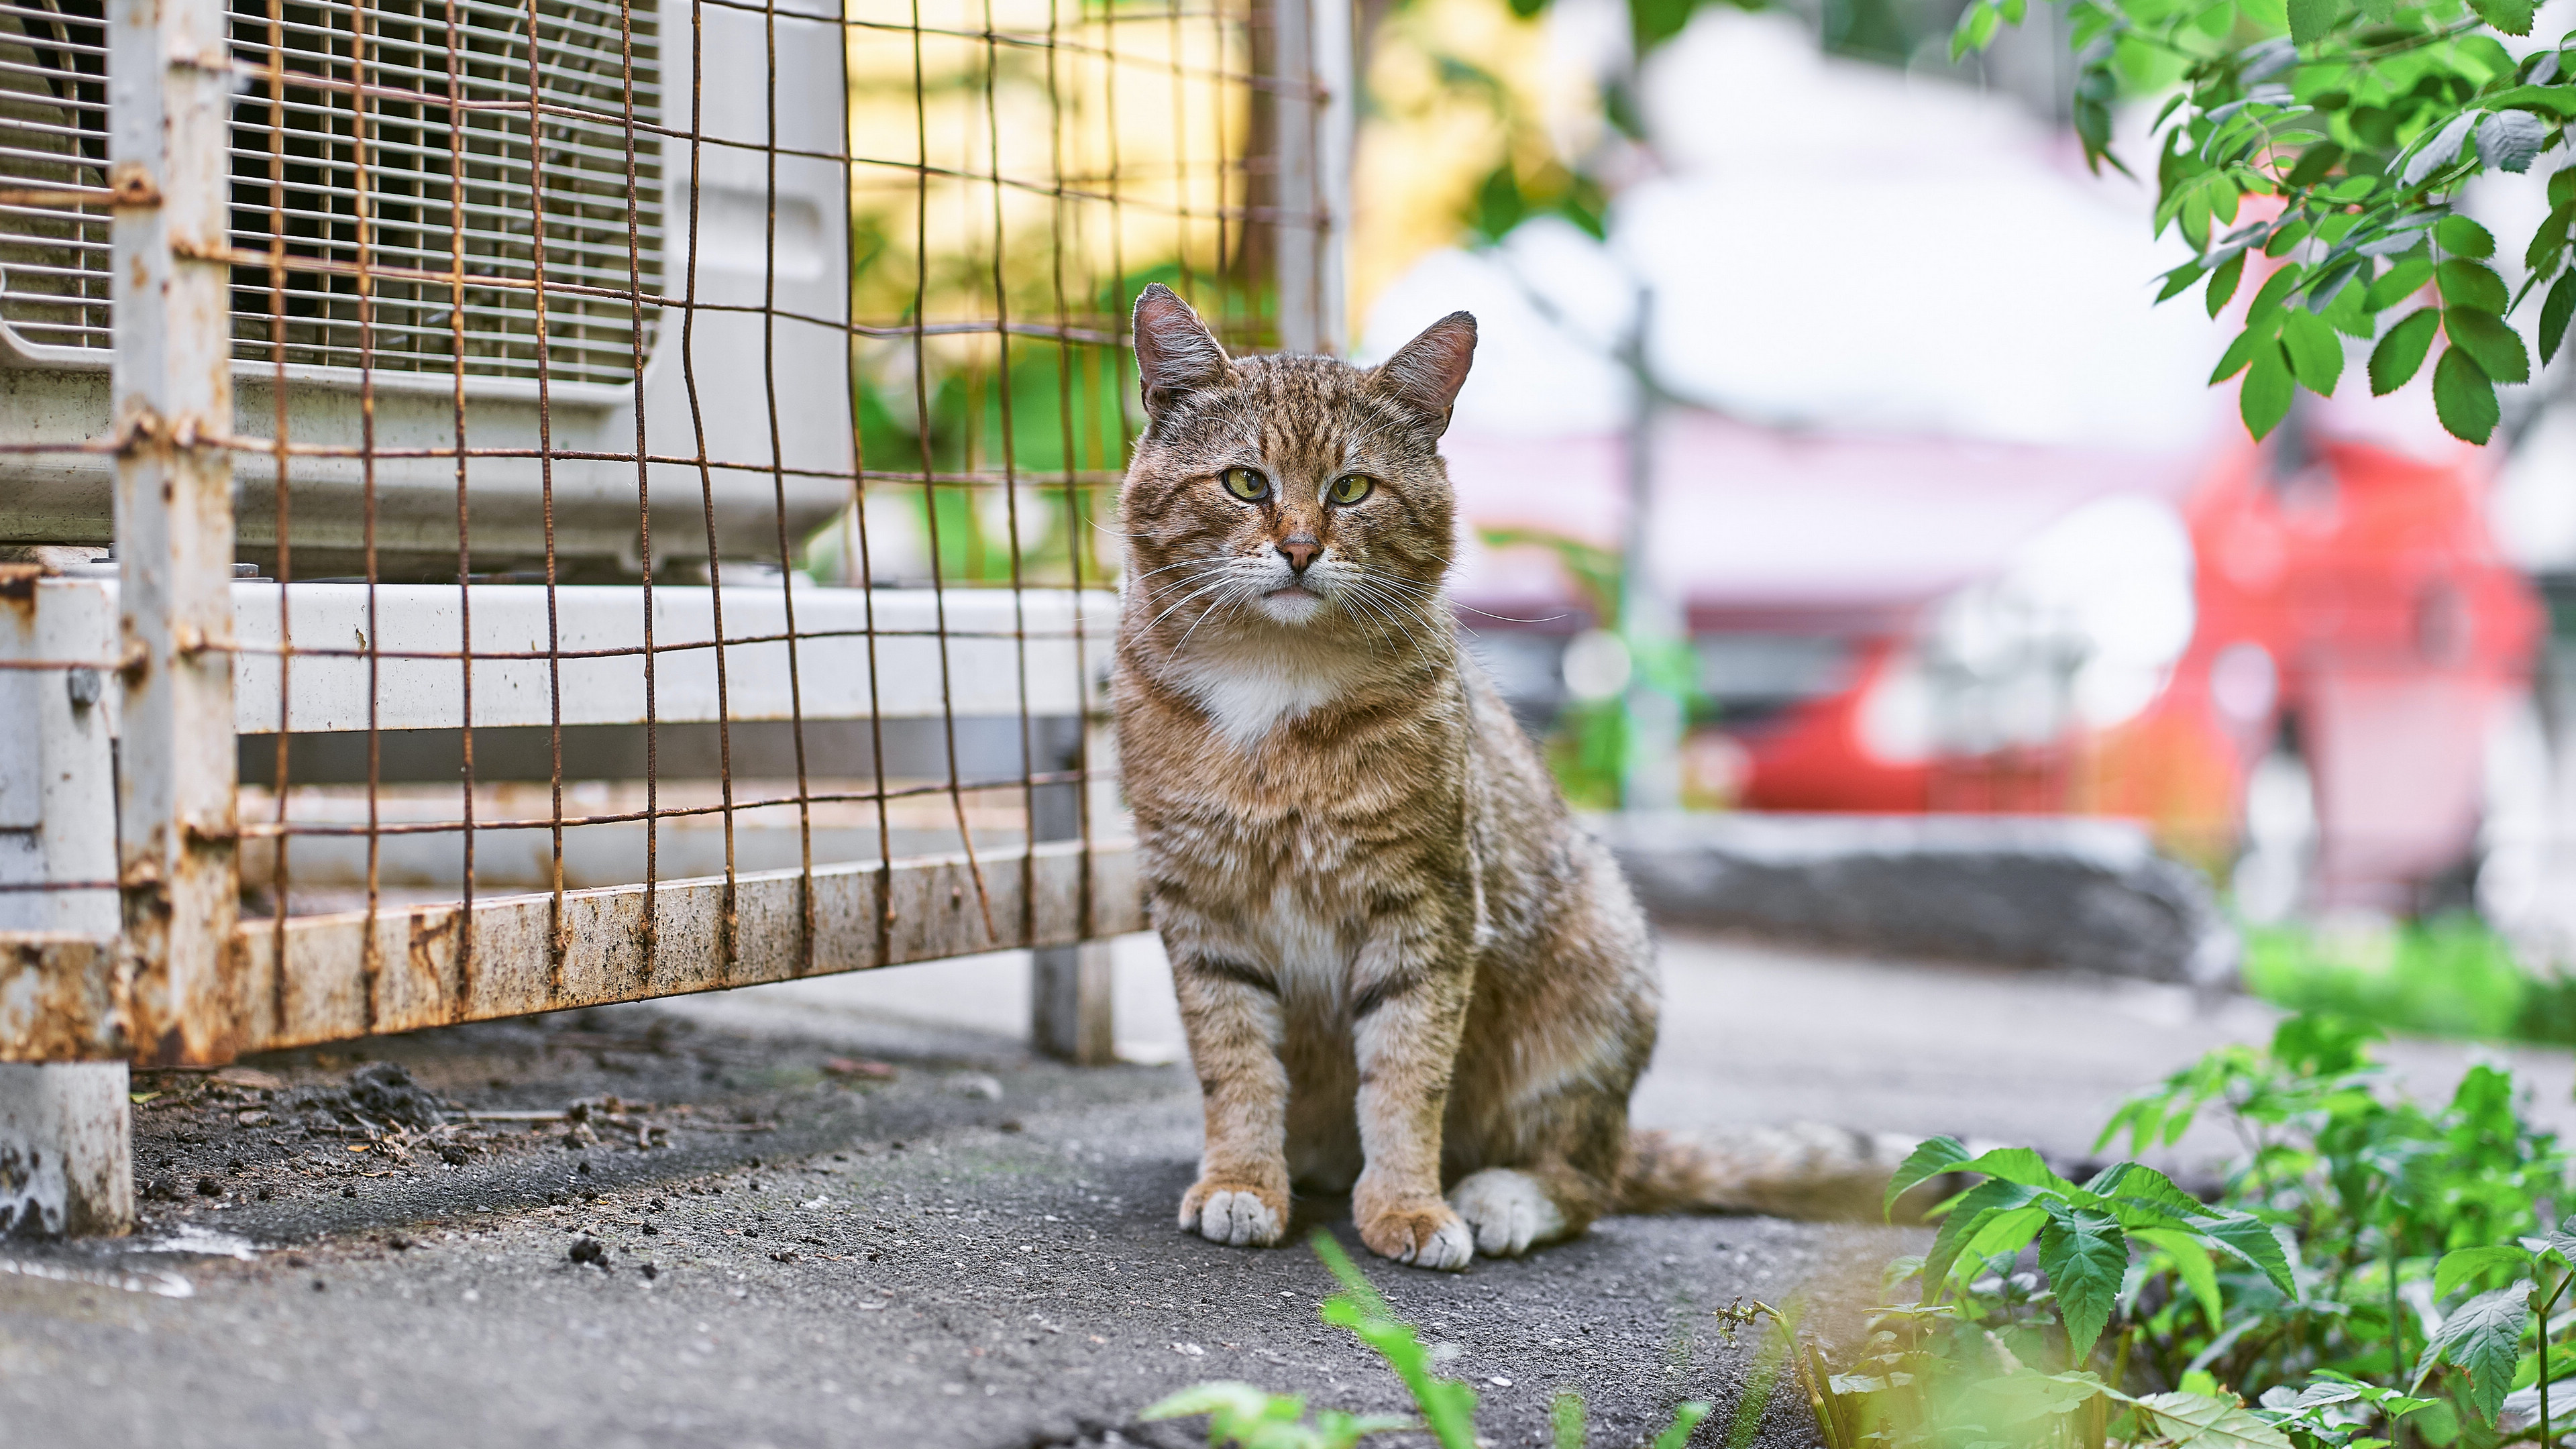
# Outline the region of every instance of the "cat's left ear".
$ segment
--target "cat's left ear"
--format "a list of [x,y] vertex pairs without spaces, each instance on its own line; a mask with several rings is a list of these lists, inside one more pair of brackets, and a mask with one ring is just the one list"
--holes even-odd
[[1402,403],[1435,423],[1439,432],[1446,431],[1456,397],[1469,374],[1478,330],[1473,315],[1462,310],[1438,320],[1392,355],[1369,374],[1372,388]]

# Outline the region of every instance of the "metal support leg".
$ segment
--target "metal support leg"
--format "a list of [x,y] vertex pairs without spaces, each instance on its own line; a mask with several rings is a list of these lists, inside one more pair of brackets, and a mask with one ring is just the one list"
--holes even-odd
[[[0,669],[0,741],[0,798],[0,886],[0,933],[0,997],[24,994],[0,1007],[0,1039],[41,1055],[98,1055],[120,1050],[109,984],[118,919],[116,874],[114,778],[110,694],[98,672],[86,669]],[[123,1234],[134,1220],[127,1067],[121,1062],[0,1064],[0,1237]],[[35,577],[30,570],[0,584],[12,607],[0,610],[0,659],[101,661],[113,655],[114,609],[103,587]],[[78,1021],[46,1018],[76,1004]]]
[[[1115,1060],[1113,964],[1107,942],[1088,941],[1069,946],[1041,948],[1032,953],[1032,1040],[1041,1053],[1080,1065],[1105,1065]],[[1034,841],[1078,839],[1081,834],[1081,785],[1049,785],[1036,789],[1031,834]],[[1080,764],[1082,720],[1049,718],[1036,724],[1036,746],[1041,770],[1070,770]]]
[[134,1206],[127,1067],[122,1062],[30,1065],[0,1064],[0,1238],[122,1234],[133,1226]]
[[232,431],[230,273],[220,255],[230,228],[232,72],[224,66],[232,23],[224,0],[110,0],[115,394],[119,443],[116,502],[122,699],[119,842],[124,938],[133,956],[132,1029],[138,1059],[174,1064],[227,1061],[242,1033],[230,1013],[238,898],[232,584],[234,543],[230,456],[220,441]]

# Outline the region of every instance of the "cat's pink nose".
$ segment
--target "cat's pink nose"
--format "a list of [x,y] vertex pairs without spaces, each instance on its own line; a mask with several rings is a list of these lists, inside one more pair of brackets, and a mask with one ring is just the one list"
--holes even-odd
[[1321,545],[1316,539],[1305,535],[1294,535],[1278,542],[1276,546],[1281,555],[1288,559],[1294,572],[1302,573],[1321,552]]

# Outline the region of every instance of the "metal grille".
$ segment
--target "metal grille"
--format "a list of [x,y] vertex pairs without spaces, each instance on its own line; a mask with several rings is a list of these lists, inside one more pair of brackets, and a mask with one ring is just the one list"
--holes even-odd
[[[535,378],[541,365],[563,381],[623,384],[632,374],[640,349],[629,268],[630,222],[645,299],[659,294],[662,271],[659,135],[639,129],[630,207],[626,106],[648,127],[659,119],[658,46],[651,10],[635,10],[628,34],[612,0],[380,0],[368,5],[232,0],[235,57],[265,72],[235,104],[232,245],[291,259],[280,299],[266,267],[234,268],[234,356],[266,362],[279,342],[290,365],[446,373],[460,351],[469,376]],[[106,185],[105,45],[99,0],[8,0],[0,8],[0,101],[8,122],[0,184],[31,188]],[[108,348],[108,218],[100,205],[13,206],[0,245],[0,318],[38,346]],[[360,319],[360,215],[369,216],[370,326]],[[543,167],[531,167],[530,115],[539,114]],[[459,328],[451,272],[476,279],[463,293]],[[536,314],[540,270],[546,279],[544,343]],[[545,217],[542,270],[535,238]]]
[[0,187],[37,191],[98,190],[101,203],[13,200],[0,207],[0,321],[37,346],[108,348],[109,344],[109,219],[103,202],[108,168],[106,45],[102,0],[0,0]]

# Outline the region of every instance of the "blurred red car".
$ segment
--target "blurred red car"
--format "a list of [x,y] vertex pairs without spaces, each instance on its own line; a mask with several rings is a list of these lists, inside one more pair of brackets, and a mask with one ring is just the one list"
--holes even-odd
[[[2237,435],[2198,455],[2144,456],[1934,440],[1786,435],[1693,413],[1671,417],[1656,446],[1657,568],[1683,602],[1702,665],[1699,722],[1687,754],[1703,801],[1779,811],[2092,812],[2144,819],[2170,849],[2223,873],[2263,828],[2295,836],[2298,905],[2408,911],[2470,855],[2481,809],[2485,741],[2497,714],[2525,691],[2543,620],[2535,589],[2502,558],[2485,522],[2490,456],[2454,443],[2373,436],[2339,405],[2306,413],[2260,447]],[[1619,535],[1623,459],[1618,439],[1460,440],[1448,445],[1469,522],[1490,537],[1559,537],[1605,544]],[[1526,543],[1472,553],[1459,582],[1464,613],[1523,712],[1541,723],[1565,698],[1548,650],[1590,623],[1582,590],[1548,549]]]

